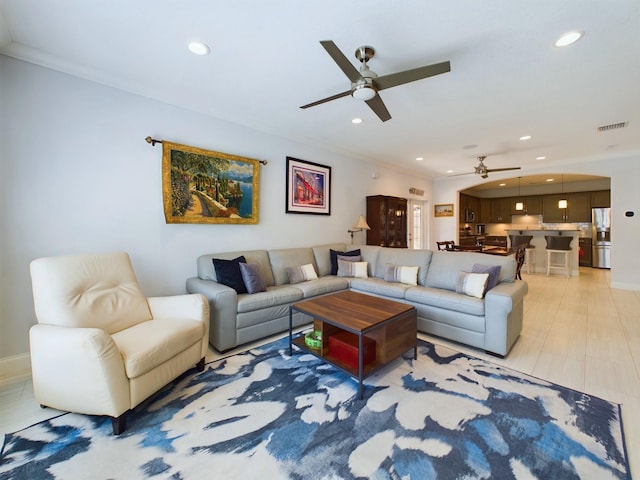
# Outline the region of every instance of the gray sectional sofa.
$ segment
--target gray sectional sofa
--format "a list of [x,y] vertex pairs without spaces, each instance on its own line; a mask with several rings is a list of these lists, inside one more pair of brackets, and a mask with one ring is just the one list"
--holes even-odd
[[[186,286],[188,293],[203,293],[210,301],[210,343],[219,351],[226,351],[235,347],[288,329],[290,304],[316,296],[348,289],[413,305],[417,310],[418,330],[478,348],[500,356],[506,355],[517,339],[522,329],[524,297],[528,290],[526,282],[515,279],[516,263],[513,256],[503,257],[479,253],[397,249],[384,247],[333,244],[312,247],[220,253],[201,255],[197,260],[197,277],[187,279]],[[256,264],[267,290],[257,293],[238,293],[232,288],[217,282],[213,259],[234,259],[243,255],[247,264]],[[500,266],[499,283],[480,298],[455,292],[460,271],[471,272],[475,264]],[[360,248],[362,262],[367,262],[367,278],[331,275],[330,250],[344,252]],[[417,285],[385,281],[388,265],[419,267],[417,273]],[[319,278],[290,285],[288,268],[312,264]],[[297,313],[293,318],[294,326],[299,326],[310,322],[310,318]]]

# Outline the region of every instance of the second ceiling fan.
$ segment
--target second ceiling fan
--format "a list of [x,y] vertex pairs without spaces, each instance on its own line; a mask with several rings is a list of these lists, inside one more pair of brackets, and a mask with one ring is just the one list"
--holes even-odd
[[448,72],[450,71],[450,62],[448,61],[378,77],[376,73],[370,70],[367,63],[376,53],[372,46],[361,46],[356,50],[355,55],[362,65],[358,71],[341,51],[332,40],[319,41],[325,49],[351,82],[351,89],[323,99],[299,107],[304,109],[350,95],[357,99],[364,100],[367,104],[384,123],[392,117],[378,93],[379,91],[426,78]]
[[486,159],[486,155],[477,157],[479,164],[475,167],[475,171],[473,172],[451,175],[449,176],[458,176],[462,175],[475,174],[480,175],[484,179],[488,178],[488,174],[491,172],[507,171],[516,170],[520,170],[522,167],[516,167],[494,168],[490,169],[485,166],[484,161]]

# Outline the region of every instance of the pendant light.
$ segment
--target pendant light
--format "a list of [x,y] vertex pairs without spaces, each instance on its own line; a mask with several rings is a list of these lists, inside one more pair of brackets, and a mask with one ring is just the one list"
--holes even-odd
[[561,194],[562,198],[558,201],[558,208],[562,209],[566,209],[568,206],[568,202],[564,194],[563,183],[563,173],[562,175],[562,179]]
[[520,184],[521,177],[518,177],[518,200],[515,204],[515,210],[518,211],[523,211],[524,209],[524,203],[521,199]]

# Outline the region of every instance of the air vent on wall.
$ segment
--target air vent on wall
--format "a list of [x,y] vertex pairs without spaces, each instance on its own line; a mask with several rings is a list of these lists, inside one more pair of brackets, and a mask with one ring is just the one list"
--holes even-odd
[[616,129],[628,127],[628,122],[622,122],[620,123],[611,124],[607,125],[598,127],[598,132],[604,132]]

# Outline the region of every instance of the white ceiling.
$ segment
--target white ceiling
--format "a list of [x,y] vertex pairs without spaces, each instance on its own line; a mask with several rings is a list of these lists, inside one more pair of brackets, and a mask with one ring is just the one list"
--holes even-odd
[[[0,0],[0,53],[262,130],[373,162],[390,164],[432,178],[446,177],[449,169],[457,173],[472,172],[478,155],[487,155],[487,168],[522,166],[523,171],[583,160],[612,158],[640,152],[640,2],[636,0],[348,0],[309,1],[305,0]],[[305,110],[298,107],[351,88],[348,80],[318,41],[331,39],[355,65],[359,64],[352,53],[361,45],[371,45],[377,50],[369,68],[382,75],[449,60],[451,72],[380,92],[393,118],[383,124],[363,102],[347,97]],[[583,39],[564,50],[552,45],[561,33],[576,29],[585,31]],[[212,47],[209,56],[199,57],[187,52],[188,41],[200,40]],[[627,121],[628,127],[598,134],[597,127]],[[365,119],[362,125],[350,124],[355,116]],[[522,135],[532,135],[532,140],[520,141]]]

